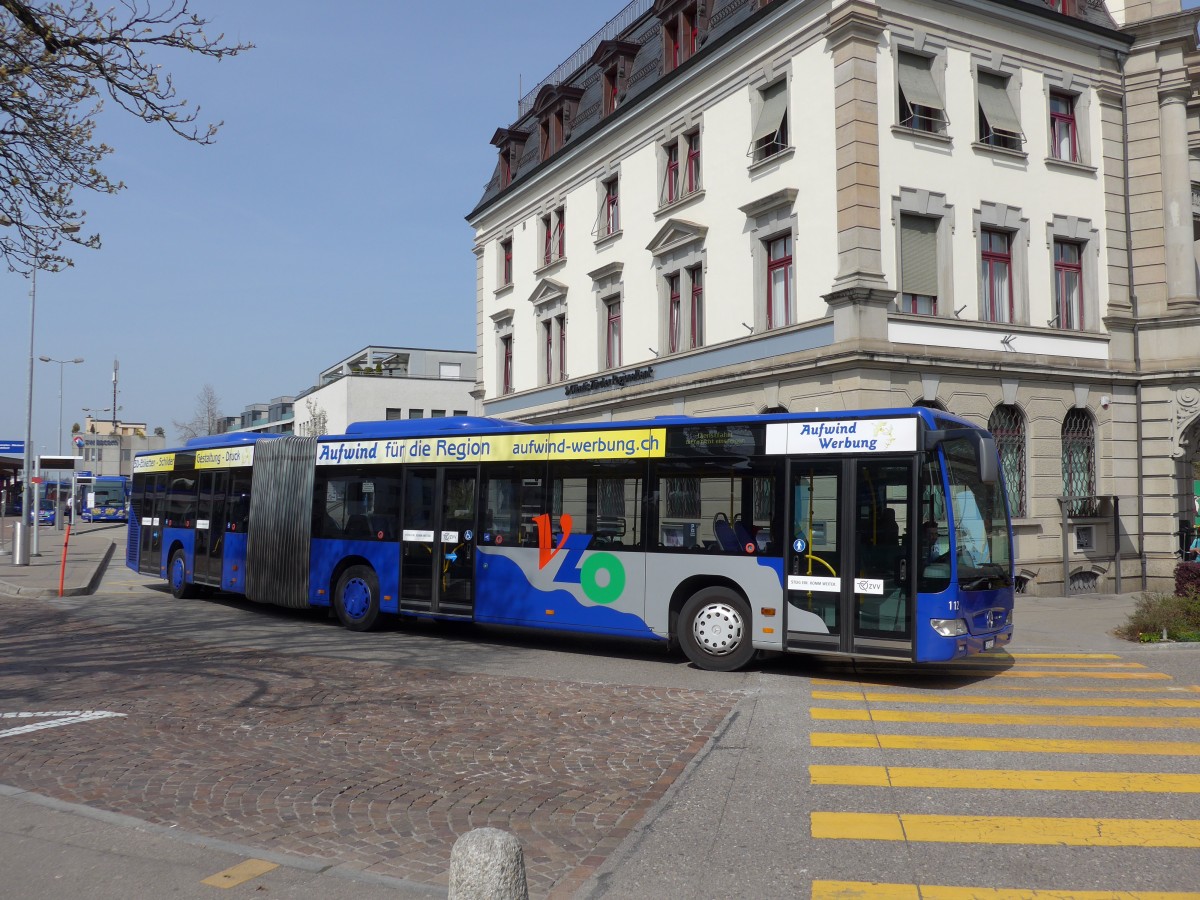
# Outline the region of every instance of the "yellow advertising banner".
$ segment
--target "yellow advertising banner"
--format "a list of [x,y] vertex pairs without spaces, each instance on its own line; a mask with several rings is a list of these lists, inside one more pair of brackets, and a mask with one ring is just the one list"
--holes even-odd
[[665,428],[492,435],[403,439],[383,439],[320,443],[316,461],[318,465],[350,465],[503,461],[507,462],[662,457],[665,453]]
[[195,458],[195,469],[200,470],[207,469],[244,467],[251,466],[253,462],[254,444],[232,447],[197,450]]

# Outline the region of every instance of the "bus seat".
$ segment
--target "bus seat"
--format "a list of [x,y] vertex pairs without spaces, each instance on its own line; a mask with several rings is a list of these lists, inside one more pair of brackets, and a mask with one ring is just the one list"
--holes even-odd
[[733,522],[733,528],[739,549],[751,544],[757,544],[749,530],[740,519]]
[[735,552],[741,549],[736,534],[727,519],[721,513],[713,522],[714,534],[722,551]]

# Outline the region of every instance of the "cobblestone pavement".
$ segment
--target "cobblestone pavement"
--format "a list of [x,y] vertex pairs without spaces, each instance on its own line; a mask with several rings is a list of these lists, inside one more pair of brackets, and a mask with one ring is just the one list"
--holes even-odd
[[0,783],[217,838],[444,887],[454,839],[474,827],[493,826],[513,832],[523,844],[531,895],[565,897],[582,885],[678,777],[734,707],[736,693],[594,684],[458,673],[261,651],[221,649],[112,629],[41,607],[0,600],[0,713],[101,710],[124,715],[12,735],[12,716],[0,720]]

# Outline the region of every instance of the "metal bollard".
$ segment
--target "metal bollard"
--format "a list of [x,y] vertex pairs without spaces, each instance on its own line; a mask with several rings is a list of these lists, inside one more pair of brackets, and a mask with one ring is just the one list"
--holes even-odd
[[13,544],[12,548],[13,566],[29,566],[30,558],[28,538],[28,525],[22,520],[14,521],[13,532]]
[[472,830],[457,839],[452,849],[449,879],[449,900],[528,900],[528,892],[521,844],[516,837],[500,829],[485,827]]

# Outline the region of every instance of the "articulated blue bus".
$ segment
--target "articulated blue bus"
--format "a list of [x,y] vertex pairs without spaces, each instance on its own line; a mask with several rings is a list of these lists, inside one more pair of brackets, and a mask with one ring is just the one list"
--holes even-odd
[[758,653],[813,653],[922,662],[951,660],[1005,646],[1011,640],[1014,582],[1009,517],[994,442],[985,430],[938,410],[907,409],[713,418],[669,417],[614,423],[537,426],[476,417],[357,423],[344,434],[309,438],[238,434],[195,439],[179,449],[135,457],[127,558],[130,568],[167,579],[176,598],[217,590],[292,608],[327,607],[351,630],[369,630],[384,616],[421,617],[639,638],[678,644],[697,667],[727,671],[743,667]]

